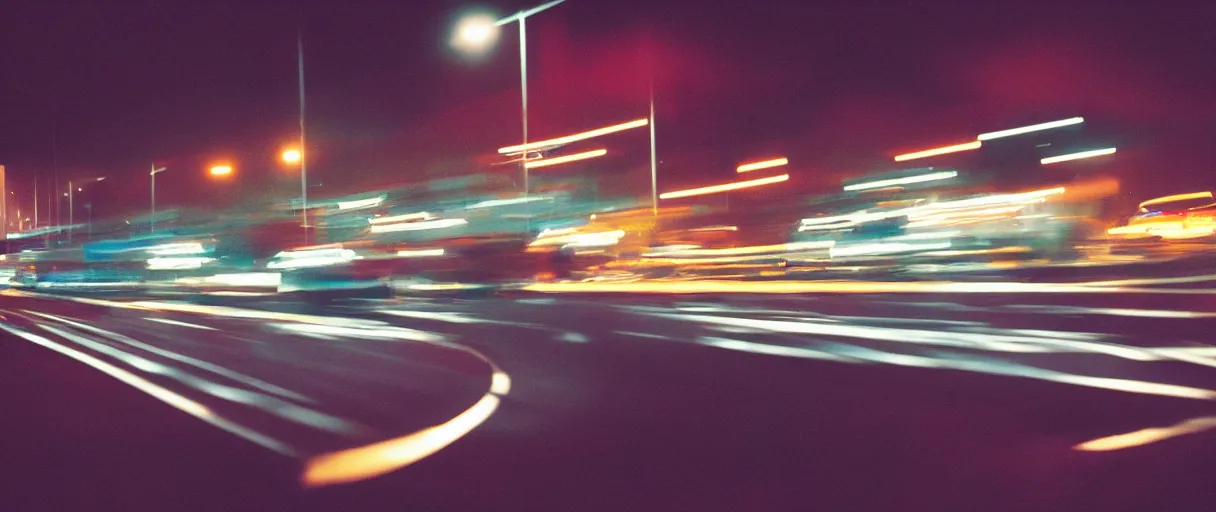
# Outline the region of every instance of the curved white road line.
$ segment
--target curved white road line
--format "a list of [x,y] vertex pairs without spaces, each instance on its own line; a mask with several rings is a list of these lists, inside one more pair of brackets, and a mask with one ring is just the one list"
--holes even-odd
[[461,438],[486,421],[500,405],[502,396],[509,394],[511,386],[510,377],[485,356],[471,348],[446,342],[432,344],[462,351],[483,361],[492,369],[490,389],[475,404],[446,422],[392,439],[358,447],[328,453],[311,457],[305,463],[300,482],[305,486],[316,487],[353,482],[379,476],[405,467],[439,451]]
[[444,423],[393,439],[372,444],[313,457],[306,461],[304,470],[301,476],[301,484],[312,487],[353,482],[385,474],[409,465],[437,452],[470,432],[489,418],[500,404],[500,397],[488,392],[475,404],[460,414]]
[[1074,450],[1083,451],[1110,451],[1141,446],[1179,436],[1198,433],[1209,429],[1216,428],[1216,417],[1202,417],[1185,421],[1169,427],[1155,428],[1148,428],[1128,433],[1105,437],[1085,442],[1074,446]]

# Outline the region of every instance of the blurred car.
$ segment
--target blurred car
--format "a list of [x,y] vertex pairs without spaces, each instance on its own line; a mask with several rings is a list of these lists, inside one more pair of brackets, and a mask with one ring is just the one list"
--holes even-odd
[[1129,239],[1148,237],[1157,237],[1163,240],[1190,240],[1214,236],[1216,232],[1216,202],[1211,191],[1205,191],[1161,197],[1141,202],[1137,213],[1130,217],[1126,225],[1109,229],[1107,233],[1113,237]]

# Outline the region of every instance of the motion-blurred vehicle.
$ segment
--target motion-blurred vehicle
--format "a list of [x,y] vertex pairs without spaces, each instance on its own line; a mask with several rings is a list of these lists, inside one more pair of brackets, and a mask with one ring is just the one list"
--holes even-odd
[[1107,233],[1113,237],[1131,239],[1150,237],[1165,240],[1190,240],[1211,237],[1216,233],[1216,202],[1211,191],[1203,191],[1162,197],[1148,200],[1140,203],[1138,213],[1129,218],[1126,225],[1109,229]]

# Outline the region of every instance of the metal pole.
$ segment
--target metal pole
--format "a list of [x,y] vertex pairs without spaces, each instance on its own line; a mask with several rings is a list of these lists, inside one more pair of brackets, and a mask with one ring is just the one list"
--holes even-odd
[[526,17],[522,12],[518,20],[519,26],[520,71],[521,81],[521,99],[522,137],[524,148],[521,163],[523,182],[523,192],[525,211],[526,229],[530,231],[530,205],[528,201],[529,189],[529,177],[527,165],[528,155],[527,145],[528,141],[528,104],[527,81],[526,36]]
[[150,233],[154,233],[155,225],[155,216],[156,212],[155,205],[155,180],[156,170],[154,162],[150,167],[151,183],[151,204],[150,227]]
[[652,192],[652,214],[657,217],[658,208],[657,175],[656,141],[655,136],[655,116],[653,76],[650,83],[649,122],[651,178]]
[[69,243],[71,243],[72,239],[74,219],[74,208],[73,204],[74,194],[74,189],[71,180],[68,180],[69,190],[69,216],[68,239]]
[[34,208],[33,229],[37,230],[38,224],[38,203],[39,201],[37,189],[37,176],[35,176],[34,179],[33,193],[34,197]]
[[300,160],[302,213],[304,236],[304,244],[308,245],[308,227],[307,178],[306,163],[309,152],[306,148],[305,141],[305,97],[304,62],[302,40],[302,21],[298,33],[297,43],[298,63],[299,114],[300,135]]

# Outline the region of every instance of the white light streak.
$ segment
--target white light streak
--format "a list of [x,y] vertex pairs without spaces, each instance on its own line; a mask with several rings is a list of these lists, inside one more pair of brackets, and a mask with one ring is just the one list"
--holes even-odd
[[949,179],[956,177],[958,173],[955,171],[943,171],[932,173],[902,178],[897,178],[850,185],[844,187],[843,191],[855,191],[871,189],[878,189],[910,184]]
[[566,136],[519,145],[505,147],[497,150],[499,154],[510,154],[561,145],[588,139],[622,131],[647,126],[649,121],[646,117],[624,123]]
[[1038,131],[1082,123],[1085,120],[1081,117],[1075,117],[1067,119],[1031,125],[1022,127],[980,134],[976,139],[980,141],[984,141],[1023,134]]
[[369,218],[368,221],[372,225],[387,224],[420,220],[431,220],[437,218],[426,211],[415,213],[405,214],[390,216]]
[[378,197],[359,200],[337,202],[338,208],[344,210],[365,208],[377,206],[383,202],[385,198],[383,195]]
[[1062,162],[1088,158],[1112,154],[1116,152],[1116,148],[1106,148],[1069,154],[1050,157],[1041,159],[1041,164],[1045,165]]
[[405,231],[414,231],[440,229],[468,225],[468,220],[460,218],[453,218],[451,219],[439,219],[427,221],[413,222],[407,222],[383,225],[374,225],[370,228],[372,233],[381,233]]

